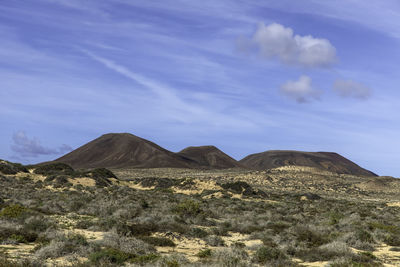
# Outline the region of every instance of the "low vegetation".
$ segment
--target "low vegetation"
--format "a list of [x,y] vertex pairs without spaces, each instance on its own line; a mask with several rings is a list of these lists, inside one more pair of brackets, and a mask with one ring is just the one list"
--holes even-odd
[[[19,175],[3,173],[0,178],[0,266],[40,266],[65,261],[77,266],[228,266],[304,266],[310,262],[326,262],[333,266],[380,266],[391,261],[376,255],[382,245],[392,246],[391,253],[397,253],[400,246],[400,207],[386,205],[387,200],[372,200],[354,195],[335,197],[328,194],[289,190],[278,191],[259,184],[233,180],[234,174],[227,172],[232,181],[217,177],[213,187],[191,193],[176,193],[173,189],[179,186],[187,190],[197,185],[193,177],[155,178],[121,179],[107,169],[77,171],[64,164],[32,167],[33,173],[26,173],[22,167]],[[96,181],[94,186],[69,184],[71,180],[86,177]],[[29,247],[25,253],[18,254],[18,249],[6,251],[11,244],[14,248]],[[46,177],[43,181],[35,180],[35,174]],[[205,170],[204,175],[208,180],[209,174]],[[63,176],[67,182],[61,182]]]

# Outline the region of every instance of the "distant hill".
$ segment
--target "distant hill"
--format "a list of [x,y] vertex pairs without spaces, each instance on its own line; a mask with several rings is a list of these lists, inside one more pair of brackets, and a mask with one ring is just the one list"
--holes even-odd
[[184,168],[193,167],[197,165],[194,161],[183,156],[176,154],[161,147],[154,143],[147,140],[128,133],[112,133],[104,135],[55,160],[56,162],[60,162],[68,164],[75,168],[121,168],[126,167],[149,168],[165,167]]
[[261,170],[264,169],[270,169],[278,167],[291,165],[298,166],[306,166],[313,167],[337,173],[365,176],[377,176],[377,175],[359,166],[353,162],[336,153],[330,152],[306,152],[296,151],[273,150],[260,153],[252,154],[238,161],[248,168]]
[[244,167],[240,163],[214,146],[189,146],[176,154],[190,159],[196,162],[200,167],[204,168],[208,168],[223,169],[227,168]]

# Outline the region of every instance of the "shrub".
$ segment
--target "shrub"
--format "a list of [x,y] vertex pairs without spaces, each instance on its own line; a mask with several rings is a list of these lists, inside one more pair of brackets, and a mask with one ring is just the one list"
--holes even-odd
[[210,234],[206,231],[200,228],[194,227],[193,229],[192,227],[189,233],[190,236],[198,238],[203,238],[209,235]]
[[44,246],[37,250],[35,254],[39,258],[45,259],[50,258],[56,258],[64,256],[73,253],[78,253],[83,252],[85,247],[88,246],[88,242],[87,242],[85,237],[79,234],[71,234],[67,235],[57,235],[48,245]]
[[160,257],[159,255],[151,253],[152,254],[149,254],[137,256],[129,260],[129,262],[134,263],[136,263],[142,265],[149,263],[152,263],[159,259]]
[[298,226],[294,229],[294,233],[296,236],[298,241],[306,243],[308,247],[316,247],[324,244],[328,242],[329,242],[329,238],[321,233],[315,230],[308,227],[302,226]]
[[36,233],[23,229],[4,228],[0,229],[0,241],[11,240],[13,240],[20,243],[26,243],[33,242],[37,239],[38,235]]
[[13,175],[18,173],[19,172],[23,172],[27,173],[29,172],[26,167],[25,168],[22,164],[16,163],[12,163],[7,161],[1,160],[0,161],[0,172],[7,175]]
[[259,263],[264,264],[269,261],[279,260],[283,259],[287,259],[287,255],[283,252],[280,250],[276,248],[267,247],[265,246],[261,246],[256,252],[254,256],[254,258],[255,262]]
[[139,239],[133,238],[134,237],[120,236],[114,232],[108,232],[104,237],[100,244],[105,247],[110,247],[115,248],[119,250],[128,254],[137,255],[145,255],[150,253],[154,253],[156,251],[153,246],[150,245]]
[[167,238],[163,237],[156,237],[144,236],[142,237],[138,237],[145,242],[154,246],[169,247],[175,247],[176,245],[173,241]]
[[46,176],[51,175],[62,174],[69,175],[73,175],[75,172],[73,168],[68,165],[64,163],[50,163],[52,164],[41,165],[35,168],[34,173],[37,174],[45,175]]
[[200,250],[196,255],[200,258],[206,258],[211,257],[212,253],[212,250],[210,249],[203,249],[205,250]]
[[16,204],[14,205],[8,206],[4,208],[3,209],[0,213],[0,217],[8,218],[10,219],[14,219],[22,217],[27,210],[26,208],[18,204]]
[[222,248],[224,249],[219,249],[212,252],[212,257],[217,259],[218,265],[219,266],[225,266],[229,267],[240,266],[251,266],[250,262],[248,260],[248,254],[244,250],[236,248]]
[[105,168],[99,168],[92,170],[88,172],[91,176],[91,177],[96,178],[117,178],[117,176],[111,171]]
[[89,255],[89,260],[93,263],[106,262],[120,264],[124,263],[126,261],[135,257],[134,255],[126,253],[116,249],[112,248],[105,248],[101,250],[93,253]]
[[313,247],[309,249],[300,249],[294,254],[303,260],[308,261],[320,261],[329,260],[340,257],[347,257],[352,258],[353,254],[349,248],[345,243],[339,242],[334,241],[334,242],[321,246],[317,248]]
[[157,231],[159,226],[155,225],[157,224],[151,223],[144,224],[138,223],[130,225],[125,224],[121,225],[117,225],[117,230],[118,234],[124,236],[124,235],[139,236],[145,236]]
[[356,233],[356,237],[362,242],[374,243],[374,239],[372,235],[367,231],[363,229],[358,229]]
[[201,213],[202,211],[201,206],[200,208],[200,203],[192,200],[186,200],[173,207],[173,212],[185,217],[192,217],[197,215]]
[[384,241],[387,245],[394,246],[400,246],[400,236],[399,234],[395,234],[391,233],[392,234],[387,234],[384,239]]
[[224,240],[220,237],[215,235],[212,235],[208,236],[204,239],[208,245],[213,246],[224,246],[225,244]]
[[237,194],[250,195],[255,195],[256,193],[253,189],[248,183],[241,181],[235,181],[237,182],[228,183],[221,185],[221,187],[232,192]]
[[267,224],[267,228],[272,230],[274,234],[279,234],[286,229],[290,227],[291,226],[287,223],[285,222],[281,222],[277,221],[279,222],[271,222]]

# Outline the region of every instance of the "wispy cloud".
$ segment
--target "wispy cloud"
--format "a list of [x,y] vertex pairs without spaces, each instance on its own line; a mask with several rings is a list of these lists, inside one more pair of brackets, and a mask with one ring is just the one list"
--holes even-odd
[[[233,114],[225,114],[224,107],[232,105],[225,99],[219,99],[215,94],[202,94],[203,101],[200,100],[196,102],[194,101],[187,102],[184,98],[179,96],[177,90],[167,85],[148,78],[142,75],[138,74],[119,64],[118,64],[111,60],[104,58],[84,49],[79,49],[84,53],[94,60],[100,63],[109,69],[137,83],[157,96],[159,100],[158,104],[164,113],[163,116],[171,116],[176,120],[181,122],[190,124],[195,122],[202,123],[206,123],[211,126],[216,125],[233,127],[237,128],[245,125],[250,128],[252,128],[256,125],[240,114],[236,116]],[[194,92],[189,92],[192,97]]]
[[29,138],[24,131],[18,131],[12,135],[13,143],[11,146],[12,151],[16,153],[16,158],[34,158],[43,155],[57,155],[72,151],[71,147],[65,144],[64,144],[57,148],[52,148],[46,147],[42,145],[38,138]]
[[339,96],[347,98],[351,98],[366,99],[370,97],[371,96],[371,92],[372,90],[368,87],[361,83],[356,82],[352,80],[336,80],[334,84],[333,89]]
[[94,60],[102,64],[106,67],[132,80],[150,90],[164,101],[179,109],[183,109],[187,111],[197,113],[202,111],[191,105],[186,103],[175,94],[173,89],[165,85],[159,83],[153,80],[147,78],[139,74],[135,73],[123,66],[116,63],[111,60],[101,57],[89,51],[83,49],[79,49]]

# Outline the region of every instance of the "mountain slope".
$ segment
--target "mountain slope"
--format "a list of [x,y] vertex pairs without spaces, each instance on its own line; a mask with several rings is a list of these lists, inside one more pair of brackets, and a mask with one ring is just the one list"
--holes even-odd
[[192,167],[197,164],[192,160],[176,154],[161,147],[156,144],[144,139],[128,133],[120,133],[118,134],[113,133],[106,134],[55,160],[56,162],[60,162],[68,164],[75,168],[91,168],[108,167],[117,168],[130,167],[147,168],[168,167],[185,168]]
[[238,161],[248,168],[257,169],[270,169],[283,166],[295,165],[296,166],[306,166],[313,167],[337,173],[358,175],[365,176],[377,176],[377,175],[359,166],[353,162],[336,153],[330,152],[310,152],[273,150],[260,153],[252,154]]
[[244,167],[240,163],[214,146],[189,146],[176,154],[190,159],[194,161],[201,167],[206,168],[210,168],[223,169],[227,168]]

